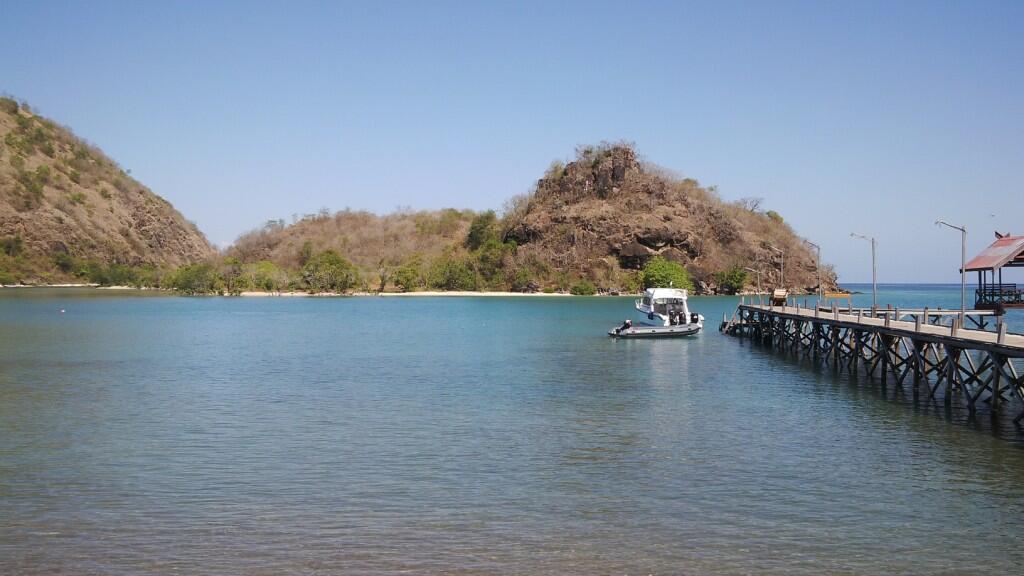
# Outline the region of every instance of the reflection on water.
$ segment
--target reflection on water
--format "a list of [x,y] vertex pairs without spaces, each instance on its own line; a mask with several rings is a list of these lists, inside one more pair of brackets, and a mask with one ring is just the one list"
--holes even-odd
[[[0,294],[0,574],[89,573],[457,573],[702,573],[975,572],[980,567],[1013,572],[1023,559],[1015,534],[1022,528],[1024,461],[1020,432],[1006,421],[977,418],[865,377],[710,331],[692,340],[619,342],[603,334],[628,311],[632,299],[206,299],[34,290]],[[732,310],[734,298],[694,298],[692,307],[712,319]],[[928,294],[938,300],[950,298],[947,289]]]

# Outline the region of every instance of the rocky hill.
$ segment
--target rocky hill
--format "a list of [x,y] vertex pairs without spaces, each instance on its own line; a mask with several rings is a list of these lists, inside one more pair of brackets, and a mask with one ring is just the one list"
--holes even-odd
[[68,129],[33,113],[28,107],[8,98],[0,98],[0,273],[9,281],[38,282],[68,280],[74,276],[67,263],[72,261],[137,266],[148,265],[174,267],[208,258],[213,255],[213,250],[201,232],[166,201],[132,178],[99,150],[77,137]]
[[[566,165],[555,162],[530,194],[510,200],[500,218],[494,213],[451,209],[434,212],[399,212],[385,216],[349,211],[309,215],[290,225],[278,220],[242,236],[226,253],[243,264],[272,263],[301,287],[301,268],[312,255],[329,249],[351,262],[359,271],[363,289],[565,290],[585,280],[600,290],[637,290],[640,270],[656,255],[683,264],[702,294],[755,288],[756,275],[744,273],[746,266],[762,272],[764,287],[778,285],[781,260],[773,245],[785,253],[785,284],[793,290],[811,292],[816,288],[814,257],[808,245],[774,212],[760,210],[757,201],[724,202],[713,190],[640,161],[630,145],[604,145],[579,149],[576,159]],[[821,274],[827,289],[835,286],[835,274],[826,265]]]
[[[531,195],[516,200],[506,216],[506,238],[516,241],[520,249],[561,269],[601,282],[613,284],[622,271],[638,269],[657,254],[684,265],[704,292],[714,292],[719,274],[748,267],[761,271],[764,285],[777,285],[782,257],[772,246],[784,252],[785,284],[793,290],[812,291],[816,288],[815,256],[810,247],[773,211],[760,211],[758,200],[723,202],[711,188],[701,187],[696,180],[675,177],[662,169],[640,161],[631,145],[606,145],[579,148],[576,159],[568,164],[554,163]],[[822,266],[822,283],[827,289],[835,286],[836,277],[831,267]],[[750,273],[746,284],[751,288],[756,278]]]

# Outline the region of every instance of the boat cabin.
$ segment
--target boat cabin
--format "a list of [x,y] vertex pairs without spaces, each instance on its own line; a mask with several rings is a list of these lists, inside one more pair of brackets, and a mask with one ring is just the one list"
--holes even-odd
[[641,305],[657,314],[665,314],[675,308],[685,306],[687,297],[686,292],[682,290],[670,289],[648,289],[641,300]]
[[657,319],[659,324],[666,326],[678,323],[686,324],[699,322],[697,315],[691,315],[687,305],[688,291],[674,288],[649,288],[644,293],[642,298],[636,301],[636,309],[643,314],[650,320]]

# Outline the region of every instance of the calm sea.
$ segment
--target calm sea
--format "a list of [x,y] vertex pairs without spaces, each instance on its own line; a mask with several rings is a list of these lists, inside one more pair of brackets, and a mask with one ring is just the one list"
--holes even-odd
[[[717,322],[736,305],[735,298],[692,298],[691,307],[707,316],[709,330],[694,339],[670,341],[615,341],[604,333],[631,313],[628,298],[371,298],[291,299],[191,298],[91,290],[0,290],[0,574],[626,574],[1019,573],[1024,562],[1024,438],[1006,418],[970,420],[962,413],[859,378],[717,333]],[[958,286],[882,287],[882,304],[958,307]],[[1024,328],[1016,311],[1010,322]]]

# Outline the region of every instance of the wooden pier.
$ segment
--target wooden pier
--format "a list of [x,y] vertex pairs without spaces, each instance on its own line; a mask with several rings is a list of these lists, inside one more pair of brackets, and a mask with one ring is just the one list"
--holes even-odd
[[[730,335],[754,338],[777,347],[804,352],[850,370],[864,369],[884,385],[911,386],[915,395],[926,394],[930,398],[941,396],[947,405],[958,399],[972,412],[985,407],[995,413],[1015,397],[1024,405],[1024,335],[1009,334],[1000,317],[987,310],[968,310],[965,319],[978,327],[995,326],[995,331],[962,328],[958,310],[839,309],[834,306],[831,310],[795,305],[746,304],[742,300],[733,317],[724,319],[720,330]],[[1013,420],[1019,425],[1024,416],[1023,409]]]

